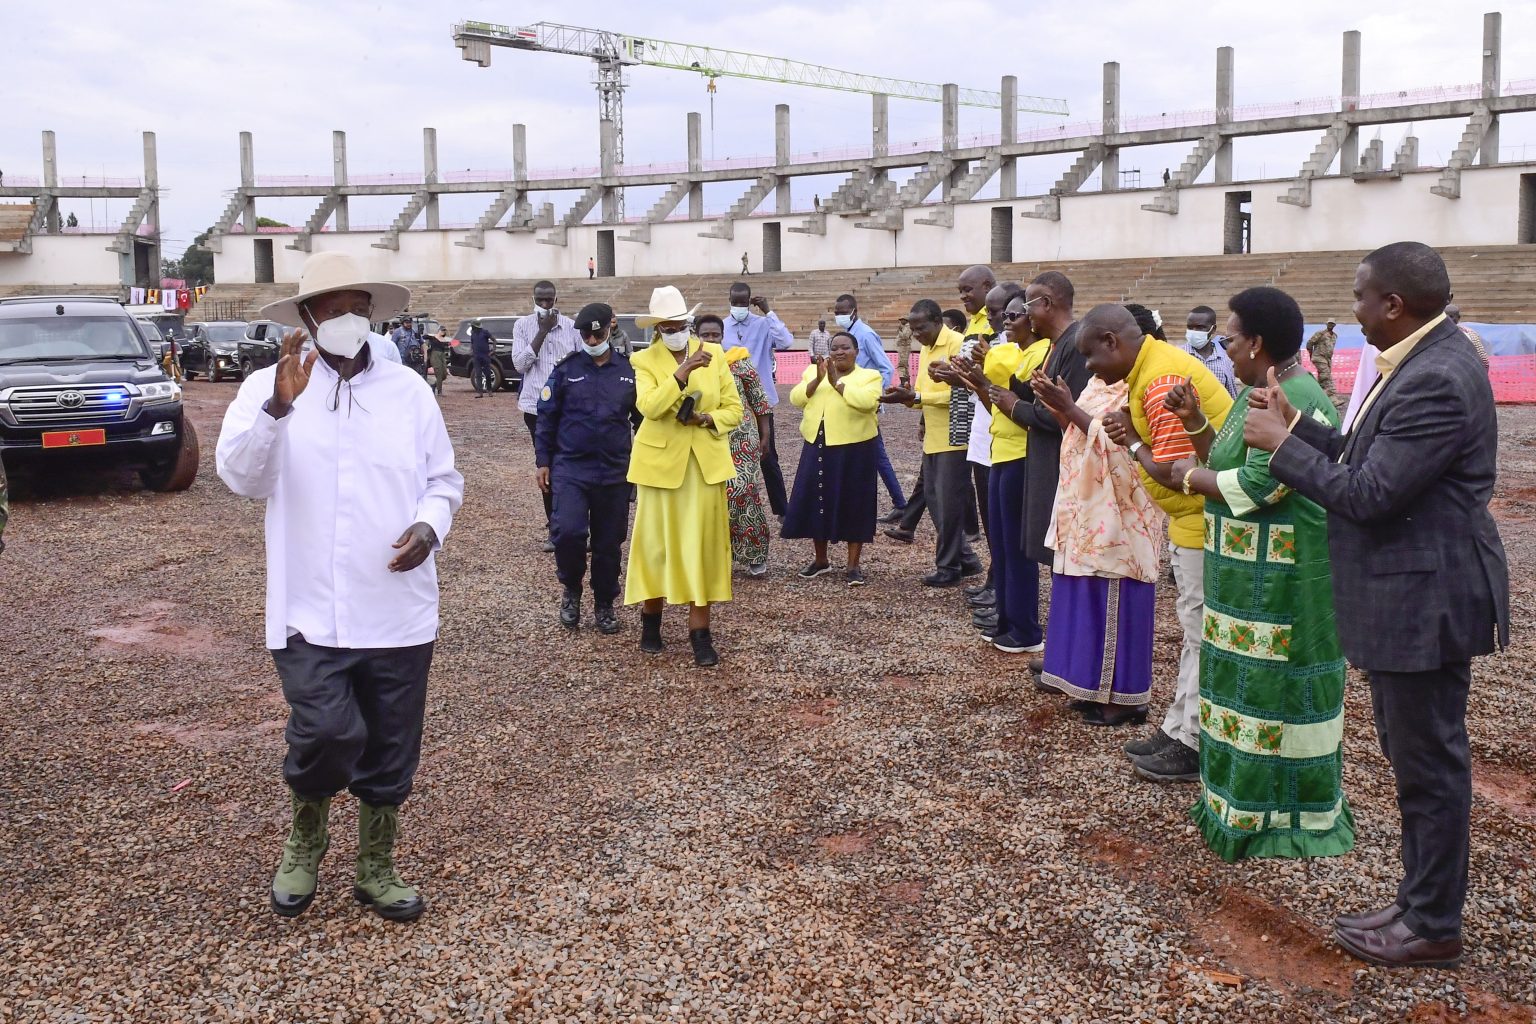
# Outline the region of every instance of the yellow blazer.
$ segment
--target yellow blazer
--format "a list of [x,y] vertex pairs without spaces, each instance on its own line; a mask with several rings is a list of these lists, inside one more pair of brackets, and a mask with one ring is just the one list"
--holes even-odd
[[790,395],[791,404],[804,410],[801,422],[801,435],[808,444],[815,441],[819,427],[825,424],[825,442],[828,447],[857,443],[874,438],[878,431],[877,409],[882,387],[881,374],[874,369],[857,367],[841,379],[844,385],[842,395],[825,379],[817,387],[815,393],[807,397],[808,385],[817,377],[814,363],[808,367]]
[[[702,347],[713,356],[709,365],[691,370],[686,387],[679,387],[675,377],[679,363],[662,343],[653,344],[630,357],[636,384],[636,407],[644,418],[636,435],[627,478],[630,483],[672,490],[682,485],[690,453],[697,459],[706,484],[718,484],[734,478],[736,473],[729,446],[729,433],[742,422],[743,410],[740,396],[721,347],[691,339],[686,354],[692,354]],[[686,393],[699,392],[695,411],[712,415],[714,428],[681,425],[675,417]]]

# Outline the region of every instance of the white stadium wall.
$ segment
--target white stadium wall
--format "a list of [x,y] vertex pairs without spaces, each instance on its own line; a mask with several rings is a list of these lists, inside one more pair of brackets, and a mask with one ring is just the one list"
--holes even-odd
[[[1521,175],[1536,173],[1536,163],[1465,169],[1461,176],[1462,199],[1449,200],[1430,193],[1441,172],[1432,170],[1358,183],[1340,176],[1314,179],[1310,208],[1276,202],[1294,182],[1290,179],[1190,187],[1179,191],[1180,212],[1174,216],[1140,209],[1158,190],[1088,193],[1062,198],[1060,222],[1018,216],[1037,200],[983,201],[957,205],[953,229],[915,223],[933,208],[908,209],[904,231],[857,229],[854,217],[828,216],[826,236],[790,232],[806,215],[737,220],[734,240],[698,237],[711,221],[672,221],[652,226],[649,245],[621,240],[633,225],[572,227],[565,247],[541,244],[537,234],[486,231],[484,250],[455,245],[464,230],[402,232],[398,252],[371,246],[381,236],[370,233],[324,233],[313,236],[314,251],[350,251],[370,276],[407,281],[583,277],[600,229],[616,231],[616,263],[619,276],[733,273],[746,250],[752,271],[761,270],[763,224],[780,222],[783,271],[965,264],[988,259],[992,209],[1012,207],[1014,261],[1194,256],[1222,253],[1227,193],[1251,191],[1252,247],[1255,252],[1360,250],[1409,237],[1439,247],[1516,243]],[[225,235],[215,272],[220,283],[254,282],[253,237]],[[276,281],[296,282],[307,254],[286,248],[292,235],[258,235],[273,242]]]
[[31,238],[33,250],[30,254],[0,254],[0,287],[64,285],[111,285],[114,293],[121,278],[122,256],[105,248],[113,240],[111,235],[40,235]]

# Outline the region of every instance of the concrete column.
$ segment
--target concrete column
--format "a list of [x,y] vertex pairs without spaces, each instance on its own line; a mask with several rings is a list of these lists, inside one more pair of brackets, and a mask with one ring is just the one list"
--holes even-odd
[[[1486,100],[1497,98],[1501,92],[1501,39],[1502,15],[1498,12],[1489,12],[1484,15],[1482,74],[1482,96]],[[1498,115],[1494,115],[1481,143],[1478,163],[1483,166],[1493,165],[1499,161],[1500,140],[1500,127]]]
[[[1102,114],[1102,133],[1105,138],[1120,131],[1120,66],[1118,62],[1107,62],[1103,65]],[[1119,149],[1109,147],[1106,140],[1106,153],[1101,166],[1101,191],[1117,191],[1119,187]]]
[[[427,127],[423,129],[424,182],[428,187],[438,183],[438,164],[437,137],[435,128]],[[425,208],[425,227],[429,230],[437,230],[439,226],[439,202],[435,192],[428,201]]]
[[[346,133],[338,130],[333,132],[333,184],[339,188],[348,185]],[[344,195],[338,199],[334,215],[336,230],[340,232],[350,231],[348,199]]]
[[[942,87],[942,149],[945,154],[952,154],[958,147],[958,120],[959,114],[958,85],[954,83],[945,83]],[[942,185],[941,195],[947,199],[953,187],[966,174],[966,167],[957,163],[946,177]]]
[[[56,142],[55,132],[46,129],[42,134],[43,176],[43,185],[47,190],[58,187],[57,169]],[[59,212],[56,200],[50,200],[49,211],[47,216],[46,231],[51,234],[57,234],[61,228]]]
[[[702,129],[701,114],[697,112],[689,112],[687,116],[687,139],[688,169],[691,174],[702,173]],[[688,219],[696,221],[702,219],[704,214],[702,182],[695,181],[690,184],[688,192],[687,203]]]
[[[1357,29],[1344,32],[1342,75],[1341,110],[1347,113],[1357,109],[1360,95],[1361,65],[1361,34]],[[1357,170],[1359,141],[1357,130],[1351,126],[1340,148],[1339,165],[1340,174],[1347,175]]]
[[150,230],[151,260],[151,279],[158,285],[162,256],[158,171],[156,135],[152,132],[142,132],[144,165],[143,188],[153,196],[145,215],[144,222]]
[[[251,132],[239,132],[240,172],[241,188],[252,188],[255,184],[253,139]],[[257,228],[255,203],[253,199],[247,199],[241,217],[244,231],[248,234],[254,234]]]
[[[614,122],[610,119],[601,119],[600,124],[600,176],[607,180],[616,174],[617,160],[617,135]],[[601,198],[601,219],[603,223],[613,223],[619,218],[618,194],[612,187],[605,187]]]
[[[1234,49],[1228,46],[1218,48],[1217,55],[1216,90],[1216,119],[1219,125],[1229,122],[1233,119],[1234,94]],[[1230,136],[1222,135],[1219,147],[1214,155],[1214,181],[1219,184],[1227,184],[1233,180],[1233,146]]]
[[[1001,101],[1000,142],[1004,147],[1013,144],[1017,138],[1018,110],[1018,83],[1016,75],[1004,75],[1001,81]],[[1013,199],[1017,197],[1017,158],[1004,156],[999,171],[999,199]]]
[[[889,95],[876,93],[872,95],[872,156],[877,160],[887,156],[889,152]],[[872,176],[873,187],[880,187],[888,181],[888,173],[885,169],[876,167]]]
[[[790,137],[790,107],[786,104],[777,104],[775,108],[775,164],[781,168],[787,166],[792,160]],[[781,216],[790,214],[792,210],[791,185],[788,176],[779,177],[778,183],[775,188],[775,212]]]
[[[515,181],[521,184],[527,182],[526,135],[526,128],[524,124],[513,124],[513,176]],[[514,208],[515,220],[526,221],[532,217],[532,208],[525,188],[520,194]]]

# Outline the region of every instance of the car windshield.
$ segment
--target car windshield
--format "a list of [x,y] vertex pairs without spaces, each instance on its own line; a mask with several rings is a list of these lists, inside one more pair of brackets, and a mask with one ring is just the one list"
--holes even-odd
[[148,356],[144,344],[126,317],[64,317],[50,316],[0,320],[0,363],[47,359],[139,358]]
[[244,337],[244,325],[205,325],[205,330],[211,342],[219,344],[235,344]]
[[139,321],[139,328],[148,336],[150,341],[155,342],[159,342],[165,340],[158,326],[151,321]]

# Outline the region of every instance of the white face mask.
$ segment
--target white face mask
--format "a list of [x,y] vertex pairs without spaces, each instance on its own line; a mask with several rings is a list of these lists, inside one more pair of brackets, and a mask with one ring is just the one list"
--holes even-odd
[[322,350],[344,359],[354,358],[366,343],[370,332],[370,322],[364,317],[350,312],[320,323],[315,333],[315,342]]
[[1211,337],[1210,332],[1201,330],[1186,330],[1186,337],[1187,341],[1191,346],[1203,348],[1209,343]]
[[835,320],[838,327],[842,329],[846,329],[850,327],[854,319],[853,315],[843,314],[836,314]]
[[591,345],[584,341],[582,343],[582,348],[587,354],[595,359],[600,357],[610,350],[610,342],[605,340],[595,345]]
[[746,321],[751,312],[748,306],[730,306],[730,315],[732,319],[739,323]]
[[683,351],[688,345],[690,338],[689,332],[685,330],[669,334],[658,332],[661,341],[668,350],[674,352]]
[[547,310],[541,307],[536,304],[534,308],[534,313],[536,317],[543,319],[558,315],[558,311],[554,306]]

